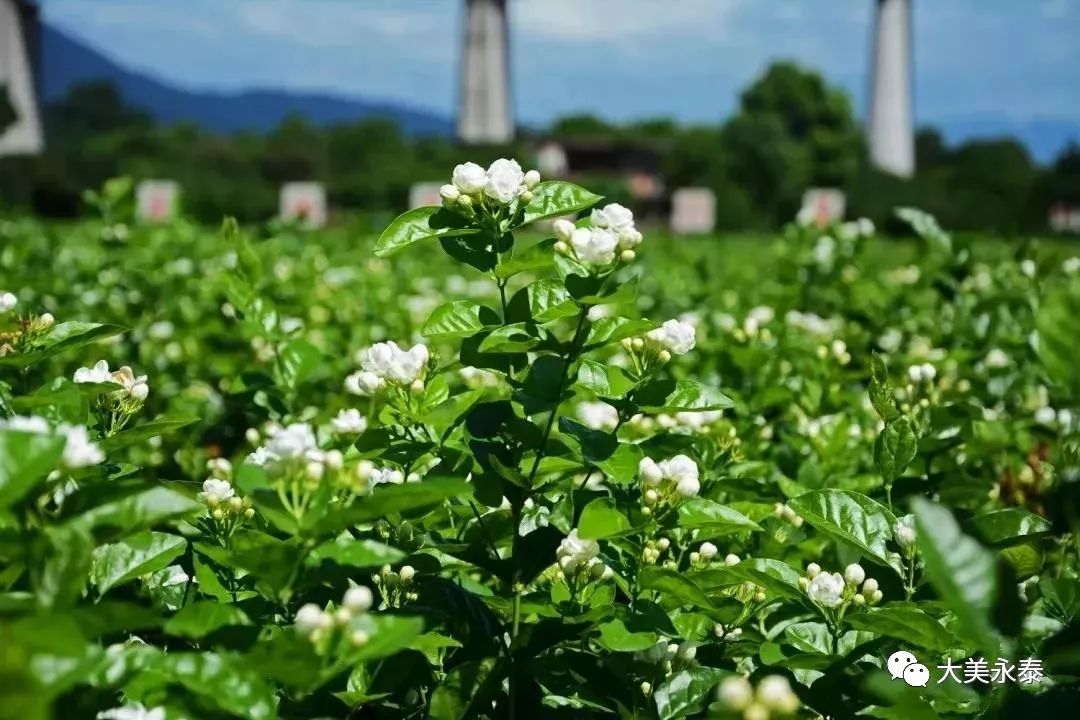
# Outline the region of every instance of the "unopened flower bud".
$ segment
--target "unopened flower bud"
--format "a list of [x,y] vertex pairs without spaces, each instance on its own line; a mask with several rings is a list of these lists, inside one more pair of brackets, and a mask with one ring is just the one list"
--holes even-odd
[[650,683],[644,680],[640,685],[640,689],[643,695],[648,696],[652,693],[652,687]]
[[670,540],[667,538],[660,538],[657,542],[657,547],[662,551],[667,551],[670,547]]
[[418,395],[424,392],[425,386],[423,380],[418,378],[410,384],[410,391],[414,394]]
[[709,542],[703,542],[698,551],[701,558],[707,562],[711,561],[718,554],[718,550],[716,546]]
[[862,591],[865,593],[869,593],[871,594],[879,589],[878,582],[873,578],[867,578],[863,584]]
[[458,200],[459,205],[466,209],[470,208],[473,204],[472,198],[470,196],[462,194]]
[[235,511],[239,511],[243,509],[243,499],[237,496],[233,496],[228,502],[230,510]]
[[644,349],[645,343],[644,338],[637,337],[632,339],[632,348],[636,351],[640,351]]
[[807,565],[806,572],[807,576],[812,579],[821,573],[821,567],[816,563],[811,563]]
[[741,560],[738,555],[732,554],[728,554],[724,560],[724,564],[730,567],[739,564]]
[[311,602],[302,606],[296,614],[294,623],[297,630],[303,634],[307,635],[324,626],[325,622],[324,614],[321,608]]
[[458,201],[461,196],[460,190],[455,186],[451,184],[446,184],[441,187],[439,191],[441,199],[447,203],[453,203]]
[[373,595],[370,589],[364,586],[355,586],[348,589],[343,598],[342,605],[354,614],[360,614],[366,612],[373,605]]
[[852,599],[855,605],[862,606],[866,604],[866,600],[864,596],[860,594],[856,594]]
[[43,329],[49,329],[55,324],[55,320],[54,316],[50,313],[46,312],[38,318],[40,324]]
[[569,251],[569,247],[566,243],[562,241],[555,242],[554,248],[555,252],[561,255],[567,255]]
[[667,349],[659,351],[661,352],[658,354],[659,360],[663,363],[668,363],[671,359],[672,355]]
[[737,711],[747,708],[753,699],[753,688],[748,680],[741,676],[730,676],[723,681],[718,689],[717,695],[720,702],[728,709]]
[[245,509],[243,514],[246,519],[250,519],[254,517],[255,512],[253,508]]
[[219,507],[212,510],[212,517],[216,520],[220,520],[224,519],[224,511]]
[[323,463],[316,461],[307,462],[305,469],[305,474],[308,479],[312,481],[318,481],[323,477],[324,471],[324,467]]
[[410,565],[406,565],[401,568],[400,573],[400,577],[403,583],[407,584],[411,582],[415,576],[416,572],[414,568]]
[[694,565],[698,564],[700,561],[700,554],[696,551],[690,553],[689,558],[691,564]]
[[632,250],[625,250],[620,253],[620,257],[621,261],[625,263],[629,263],[634,261],[636,257],[636,253]]
[[349,636],[350,644],[355,647],[359,647],[365,645],[369,641],[370,637],[368,633],[362,630],[354,630]]
[[760,590],[755,593],[754,598],[755,602],[761,603],[765,602],[767,598],[767,594],[764,591]]
[[533,194],[530,190],[526,190],[520,193],[519,197],[521,201],[526,204],[530,203],[533,198]]
[[534,169],[527,171],[524,175],[524,185],[530,190],[536,187],[541,182],[541,176],[539,171]]
[[880,602],[883,598],[883,594],[881,590],[875,590],[872,594],[868,599],[872,604],[876,604]]
[[845,582],[850,585],[857,586],[861,584],[866,578],[865,570],[859,564],[851,564],[845,569],[844,576]]
[[595,580],[601,580],[604,576],[607,569],[606,566],[601,563],[591,566],[590,571],[590,576]]

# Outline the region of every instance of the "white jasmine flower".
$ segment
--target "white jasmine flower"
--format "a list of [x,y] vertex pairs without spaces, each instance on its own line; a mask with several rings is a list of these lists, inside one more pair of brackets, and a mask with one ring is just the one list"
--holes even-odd
[[112,375],[113,379],[116,383],[121,385],[124,391],[128,396],[140,401],[145,400],[149,392],[149,388],[146,375],[136,377],[131,368],[127,366],[123,366]]
[[346,608],[351,612],[355,614],[360,614],[365,612],[370,609],[373,603],[373,595],[370,589],[364,586],[355,586],[350,588],[346,591],[341,605]]
[[894,536],[897,543],[903,551],[907,551],[916,544],[917,538],[913,515],[907,515],[900,518],[894,527]]
[[293,423],[272,433],[267,441],[265,446],[268,453],[278,461],[302,458],[309,458],[312,452],[319,450],[312,426],[305,423]]
[[553,229],[556,238],[565,242],[569,242],[576,228],[575,224],[572,221],[562,218],[554,220]]
[[371,469],[368,479],[369,485],[373,487],[382,484],[403,484],[405,480],[403,473],[399,470],[388,468],[380,468],[376,467]]
[[0,292],[0,313],[5,313],[9,312],[15,308],[18,302],[17,298],[12,292]]
[[692,459],[685,455],[680,454],[658,464],[665,478],[674,482],[677,492],[684,497],[691,497],[696,495],[700,488],[698,467]]
[[657,328],[648,332],[647,337],[660,345],[675,355],[681,355],[687,353],[695,347],[696,339],[696,330],[692,324],[673,319],[667,321]]
[[829,608],[838,607],[842,602],[842,597],[845,587],[845,580],[839,573],[820,573],[812,579],[807,587],[807,593],[811,600],[824,607]]
[[709,542],[703,542],[698,551],[700,557],[707,562],[712,560],[718,553],[717,547],[713,544]]
[[749,681],[743,676],[728,676],[720,685],[717,692],[717,697],[720,703],[730,710],[740,711],[749,706],[753,699],[753,688]]
[[1052,407],[1044,406],[1037,409],[1034,414],[1035,421],[1044,425],[1053,425],[1057,418],[1057,412]]
[[585,425],[591,429],[609,432],[614,430],[619,425],[619,417],[617,409],[607,403],[596,401],[598,402],[581,402],[577,408],[577,415]]
[[866,576],[865,570],[858,564],[853,563],[847,566],[844,573],[844,578],[847,583],[853,585],[859,585],[865,580]]
[[508,203],[515,199],[521,190],[525,177],[521,167],[514,159],[499,159],[492,163],[487,172],[487,181],[484,187],[484,192],[487,197],[502,203]]
[[664,476],[663,470],[655,461],[647,457],[639,461],[638,472],[639,477],[646,486],[655,486],[660,484]]
[[610,265],[615,259],[615,253],[618,243],[617,238],[611,231],[600,228],[578,228],[571,234],[570,243],[578,259],[585,263],[600,267]]
[[595,540],[583,539],[579,537],[576,527],[561,542],[556,552],[556,558],[564,572],[571,574],[579,567],[584,566],[599,555],[599,545]]
[[783,714],[790,714],[796,712],[799,707],[798,697],[793,691],[787,678],[780,675],[769,675],[759,681],[756,692],[758,701],[767,708]]
[[993,348],[988,353],[984,361],[987,367],[998,369],[1003,368],[1008,366],[1010,361],[1009,356],[999,348]]
[[0,418],[0,430],[4,430],[38,434],[49,434],[51,430],[50,426],[46,420],[39,416],[15,416],[6,419]]
[[112,384],[117,383],[109,369],[107,361],[101,360],[91,368],[84,367],[77,370],[74,375],[74,383],[93,383],[102,384],[107,383]]
[[[408,385],[419,378],[429,359],[429,352],[425,345],[419,344],[407,351],[400,349],[394,341],[375,344],[360,354],[360,363],[363,370],[386,381]],[[362,383],[371,381],[368,377],[356,379],[357,387],[363,387]]]
[[331,422],[332,428],[335,433],[340,435],[361,434],[367,429],[368,424],[366,418],[356,409],[351,408],[341,410]]
[[370,396],[377,393],[386,386],[385,380],[372,372],[364,371],[359,371],[346,377],[345,384],[346,391],[352,394],[360,396]]
[[914,365],[908,368],[908,374],[909,378],[913,383],[928,382],[932,382],[936,376],[936,368],[931,363],[924,363],[922,364]]
[[475,163],[469,162],[456,166],[453,171],[452,180],[453,184],[464,194],[469,195],[474,195],[484,190],[488,182],[488,173],[480,166]]
[[313,603],[309,603],[304,605],[298,610],[294,620],[294,624],[297,630],[304,635],[309,635],[318,630],[325,627],[329,624],[330,619],[322,609]]
[[65,436],[65,445],[61,462],[65,468],[74,469],[100,464],[105,460],[105,455],[98,445],[91,441],[86,426],[63,424],[57,427],[57,431]]
[[161,707],[149,709],[141,704],[136,703],[99,712],[96,716],[97,720],[166,720],[165,710]]
[[600,209],[593,209],[591,216],[591,222],[594,227],[610,229],[617,233],[626,229],[634,228],[634,218],[631,210],[617,203],[611,203]]
[[224,480],[211,478],[204,481],[202,487],[202,492],[198,495],[199,500],[211,504],[228,501],[235,496],[235,491],[232,485],[228,482]]

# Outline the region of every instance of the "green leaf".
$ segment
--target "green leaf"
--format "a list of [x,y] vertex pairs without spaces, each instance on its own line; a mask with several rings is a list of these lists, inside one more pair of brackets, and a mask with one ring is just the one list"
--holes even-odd
[[539,339],[530,331],[529,326],[524,323],[517,323],[498,327],[487,336],[480,344],[478,350],[482,353],[520,353],[530,349],[539,343]]
[[203,505],[186,496],[164,487],[158,487],[109,501],[90,509],[68,521],[70,525],[87,529],[110,528],[126,533],[132,533],[152,527],[165,520],[201,510]]
[[441,207],[429,206],[411,210],[397,217],[380,236],[376,243],[375,254],[380,257],[389,256],[414,243],[426,240],[474,234],[479,231],[474,228],[470,228],[466,219]]
[[587,359],[581,361],[577,374],[576,383],[599,397],[616,399],[624,397],[633,388],[634,384],[621,368]]
[[916,522],[918,547],[924,563],[926,576],[934,588],[956,616],[965,639],[974,644],[973,648],[987,652],[997,652],[998,641],[991,625],[991,614],[998,595],[997,578],[993,553],[962,532],[951,512],[945,508],[922,498],[916,497],[911,500]]
[[887,422],[875,443],[874,450],[875,463],[886,484],[890,484],[900,477],[917,452],[918,442],[911,419],[907,416],[901,416]]
[[395,564],[404,558],[405,554],[399,550],[377,541],[369,539],[356,539],[346,532],[334,540],[317,547],[309,557],[309,563],[317,564],[323,561],[330,561],[339,565],[359,568],[378,567],[388,564]]
[[658,635],[654,632],[636,632],[629,630],[620,618],[598,625],[600,635],[597,641],[610,652],[637,652],[647,650],[655,645],[658,640]]
[[977,536],[991,545],[1002,545],[1025,541],[1032,535],[1044,535],[1050,533],[1052,529],[1050,522],[1044,518],[1020,508],[1005,508],[975,516],[971,520],[971,526]]
[[635,320],[619,317],[604,317],[592,323],[585,343],[587,348],[597,348],[626,338],[644,335],[648,331],[656,327],[655,323],[645,320]]
[[165,632],[172,635],[194,639],[201,639],[224,627],[235,626],[247,626],[252,624],[246,614],[237,606],[221,603],[201,601],[183,607],[177,614],[167,621],[164,627]]
[[841,490],[819,490],[801,495],[789,501],[788,505],[818,531],[834,539],[851,545],[860,550],[867,558],[892,569],[902,576],[904,571],[900,561],[891,557],[886,544],[892,539],[897,518],[884,506],[863,494]]
[[619,443],[614,452],[608,457],[594,462],[595,467],[603,473],[608,482],[616,485],[629,486],[637,483],[638,466],[644,455],[641,449],[635,445],[624,443]]
[[40,538],[37,547],[42,551],[40,557],[34,558],[31,569],[34,591],[39,605],[44,608],[63,608],[74,604],[83,594],[91,564],[92,539],[82,531],[62,526],[48,529]]
[[535,281],[526,287],[528,297],[530,313],[536,323],[546,323],[576,315],[580,310],[564,286],[558,279],[548,278]]
[[636,390],[632,395],[633,400],[649,413],[696,411],[714,411],[733,407],[734,403],[730,398],[716,390],[693,381],[662,379],[658,379],[649,382]]
[[502,258],[494,270],[497,278],[504,280],[508,279],[522,272],[533,272],[553,267],[554,259],[554,239],[549,238],[534,244],[524,250],[516,251],[513,257]]
[[869,394],[872,406],[883,420],[890,421],[900,415],[893,394],[893,390],[888,377],[887,367],[880,355],[874,353],[871,358],[870,368],[871,372],[871,378],[869,386]]
[[490,325],[499,324],[499,318],[493,310],[477,303],[469,301],[455,301],[441,305],[432,312],[420,331],[425,336],[433,339],[442,340],[470,336]]
[[525,225],[541,220],[576,213],[598,203],[602,197],[571,183],[560,181],[545,181],[537,185],[533,190],[533,198],[525,208],[521,224]]
[[578,525],[579,535],[584,538],[601,539],[622,534],[631,528],[630,522],[617,508],[615,502],[612,498],[598,498],[587,504],[581,514]]
[[277,366],[282,382],[287,388],[294,389],[311,378],[314,373],[323,365],[323,354],[309,341],[303,338],[296,338],[287,343],[280,351]]
[[1049,376],[1054,383],[1068,392],[1073,399],[1080,398],[1080,372],[1076,360],[1076,340],[1080,335],[1080,288],[1076,282],[1071,282],[1060,288],[1050,292],[1042,299],[1035,320],[1038,335],[1037,346],[1038,355]]
[[806,595],[798,583],[802,574],[780,560],[761,558],[744,559],[736,565],[703,572],[695,575],[695,580],[702,586],[710,589],[716,587],[725,587],[745,582],[751,582],[765,588],[768,593],[781,597],[802,602],[806,601]]
[[658,720],[672,720],[691,717],[712,699],[713,689],[728,672],[710,667],[701,666],[681,671],[669,677],[656,688],[654,695]]
[[100,444],[106,452],[111,452],[143,442],[152,438],[174,432],[179,429],[199,422],[199,418],[191,417],[171,417],[165,416],[120,432],[104,440]]
[[188,543],[183,537],[157,532],[143,532],[116,543],[108,544],[95,549],[93,555],[93,565],[90,575],[91,582],[97,587],[99,594],[103,595],[112,588],[137,578],[150,574],[167,566],[176,558],[183,554]]
[[490,711],[492,698],[499,688],[503,673],[497,669],[497,662],[491,658],[483,660],[473,660],[461,663],[452,669],[434,691],[431,698],[428,717],[432,720],[478,720],[484,710]]
[[702,589],[696,583],[677,571],[654,566],[647,566],[641,570],[638,577],[640,589],[659,591],[668,601],[676,601],[674,605],[691,605],[697,607],[709,609],[713,607],[712,603]]
[[6,508],[20,500],[28,494],[38,482],[45,478],[59,463],[65,444],[63,437],[11,430],[0,430],[0,509]]
[[863,613],[853,613],[846,616],[845,621],[853,629],[867,631],[890,637],[931,650],[942,652],[957,646],[958,640],[937,620],[916,606],[895,604],[871,609]]
[[183,686],[186,690],[200,697],[203,702],[226,713],[249,720],[275,720],[277,716],[275,690],[256,669],[251,667],[239,656],[204,651],[196,653],[172,652],[155,657],[144,666],[133,681],[126,686],[125,693],[137,701],[148,697],[161,697],[173,685]]
[[0,357],[0,366],[28,367],[64,352],[86,346],[115,335],[123,333],[127,330],[121,326],[82,322],[66,322],[55,325],[49,333],[40,340],[40,347],[28,353],[12,354]]
[[376,487],[370,495],[356,499],[351,506],[329,513],[327,517],[316,525],[320,532],[338,532],[352,526],[380,519],[392,514],[415,510],[438,504],[449,498],[465,499],[471,496],[473,491],[472,485],[464,480],[453,478],[427,478],[420,482]]
[[729,507],[704,498],[693,498],[680,504],[677,511],[679,527],[690,529],[700,529],[699,539],[737,532],[762,530],[759,525],[741,513]]

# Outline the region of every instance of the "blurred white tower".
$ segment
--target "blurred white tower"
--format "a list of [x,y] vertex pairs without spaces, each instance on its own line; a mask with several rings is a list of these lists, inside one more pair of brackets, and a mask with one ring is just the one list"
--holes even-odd
[[874,165],[882,170],[901,177],[911,177],[915,171],[915,159],[912,105],[911,0],[875,0],[876,6],[868,129],[870,158]]
[[34,69],[31,59],[31,48],[28,40],[37,16],[37,8],[33,5],[15,0],[0,0],[0,89],[6,89],[8,99],[17,116],[15,122],[5,130],[0,130],[0,157],[10,155],[33,155],[41,153],[44,148],[44,139],[38,107]]
[[514,135],[514,124],[511,103],[509,73],[509,43],[507,13],[507,0],[466,0],[466,16],[464,26],[464,47],[462,55],[457,130],[458,137],[462,142],[476,144],[496,144],[511,141]]

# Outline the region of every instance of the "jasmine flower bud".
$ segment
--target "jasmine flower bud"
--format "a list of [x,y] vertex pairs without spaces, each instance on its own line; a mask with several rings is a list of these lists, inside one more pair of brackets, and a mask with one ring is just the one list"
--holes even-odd
[[455,203],[460,199],[461,195],[459,188],[451,184],[446,184],[441,187],[439,192],[442,199],[445,203]]
[[845,569],[844,578],[847,584],[857,586],[861,584],[866,577],[864,569],[859,564],[851,564]]
[[347,609],[354,614],[361,614],[370,609],[373,604],[373,595],[370,589],[364,586],[355,586],[349,588],[344,595],[342,603],[343,607]]
[[739,564],[741,560],[738,555],[732,554],[728,554],[724,560],[724,564],[730,567]]
[[526,188],[531,189],[535,188],[541,181],[541,176],[538,170],[533,169],[525,173],[523,182]]
[[699,549],[699,553],[702,559],[709,563],[718,553],[717,547],[713,544],[709,542],[703,542]]
[[753,698],[753,688],[748,680],[741,676],[730,676],[723,681],[719,687],[717,695],[720,702],[729,709],[737,711],[743,710],[749,706]]

